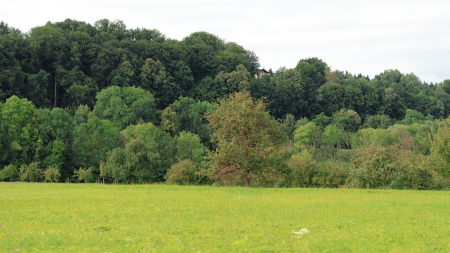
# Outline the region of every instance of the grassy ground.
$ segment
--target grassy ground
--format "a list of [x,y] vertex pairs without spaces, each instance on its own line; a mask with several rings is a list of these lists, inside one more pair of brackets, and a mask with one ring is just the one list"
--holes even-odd
[[[330,189],[281,189],[190,187],[155,185],[124,185],[16,183],[0,183],[0,252],[154,252],[373,252],[428,252],[435,251],[450,252],[450,192]],[[307,228],[310,232],[300,237],[292,232]]]

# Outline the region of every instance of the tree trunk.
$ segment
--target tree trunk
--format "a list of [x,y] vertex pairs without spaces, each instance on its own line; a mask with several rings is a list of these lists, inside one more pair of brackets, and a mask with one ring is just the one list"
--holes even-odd
[[102,179],[102,184],[104,184],[104,176]]
[[137,178],[133,177],[132,182],[133,186],[135,183],[136,179]]
[[250,186],[250,180],[248,176],[248,171],[246,171],[245,174],[245,186],[248,187]]

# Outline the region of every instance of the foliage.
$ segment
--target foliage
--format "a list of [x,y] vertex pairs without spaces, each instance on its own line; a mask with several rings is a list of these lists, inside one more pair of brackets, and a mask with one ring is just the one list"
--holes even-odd
[[97,101],[92,112],[93,115],[101,119],[108,119],[120,130],[125,128],[130,125],[134,125],[139,123],[150,122],[156,123],[158,118],[156,109],[154,96],[150,92],[140,88],[111,86],[99,92],[96,97]]
[[16,166],[15,166],[11,164],[6,166],[1,170],[0,171],[0,181],[11,181],[11,182],[15,181],[19,179],[19,171]]
[[162,116],[161,127],[162,129],[175,135],[179,135],[182,131],[190,132],[198,135],[205,146],[212,147],[211,138],[212,129],[205,118],[205,114],[209,114],[217,109],[217,105],[207,102],[202,102],[186,97],[181,97],[170,105],[163,111]]
[[[428,84],[412,73],[405,74],[395,69],[386,70],[373,78],[332,69],[320,58],[300,59],[294,68],[281,67],[276,71],[269,70],[267,75],[259,76],[259,61],[255,53],[234,42],[228,42],[216,35],[205,32],[195,32],[181,40],[169,39],[158,30],[142,28],[130,29],[120,20],[101,19],[91,25],[85,22],[68,19],[61,22],[49,22],[24,33],[0,21],[0,160],[3,180],[15,180],[18,172],[7,166],[22,166],[22,177],[34,161],[36,169],[25,181],[43,180],[37,169],[59,168],[63,179],[69,179],[76,168],[92,168],[92,178],[102,177],[105,182],[144,183],[164,181],[168,170],[180,160],[191,160],[198,170],[196,183],[242,185],[246,176],[256,187],[271,187],[297,185],[320,187],[341,187],[344,178],[349,178],[346,187],[373,187],[445,189],[449,178],[446,121],[439,121],[450,115],[450,80]],[[375,158],[362,154],[370,148],[393,169],[391,175],[377,183],[367,183],[366,175],[379,176],[378,171],[368,169]],[[234,92],[255,99],[253,104],[237,102],[226,113],[216,112],[221,103],[231,103]],[[414,164],[406,160],[392,161],[393,157],[377,152],[383,149],[403,158],[414,157]],[[315,176],[306,183],[303,179],[309,165]],[[210,125],[212,115],[216,115],[218,120]],[[229,177],[221,174],[228,169]],[[420,181],[418,175],[428,182]]]
[[4,152],[3,156],[8,162],[17,166],[21,164],[27,164],[31,162],[34,156],[38,135],[38,131],[36,123],[36,110],[32,102],[31,102],[26,99],[20,99],[16,96],[12,96],[5,102],[1,111],[1,120],[2,128],[7,147]]
[[448,164],[450,164],[450,117],[446,119],[439,122],[437,130],[433,131],[431,136],[430,136],[432,140],[430,149],[432,157],[437,158],[437,161],[441,160],[446,162],[441,162],[442,166],[438,167],[440,172],[444,175],[448,177],[450,176],[450,172]]
[[145,124],[133,125],[128,127],[121,132],[124,138],[125,146],[114,148],[108,157],[108,161],[112,173],[113,179],[123,182],[147,182],[160,181],[164,176],[174,161],[176,151],[173,139],[169,135],[149,122]]
[[77,163],[84,167],[88,167],[97,168],[101,161],[106,161],[107,153],[119,145],[119,130],[108,120],[102,120],[96,117],[94,117],[87,122],[81,124],[75,128],[74,135],[74,149],[76,153],[76,157]]
[[37,122],[39,134],[36,151],[35,159],[39,159],[41,168],[49,168],[54,167],[61,168],[60,172],[63,178],[67,178],[71,176],[74,169],[73,148],[75,123],[72,115],[70,115],[68,111],[60,108],[53,108],[52,110],[46,109],[37,109]]
[[360,188],[383,188],[406,189],[432,189],[436,187],[433,183],[433,172],[421,167],[420,164],[422,164],[421,157],[416,155],[411,151],[399,149],[392,146],[387,147],[373,146],[368,146],[360,149],[352,163],[352,166],[349,172],[350,177],[346,180],[346,186]]
[[365,129],[361,129],[356,133],[352,136],[351,142],[352,144],[352,148],[358,148],[364,146],[377,145],[382,146],[386,146],[390,144],[388,134],[386,130],[384,129],[379,129],[367,128]]
[[169,184],[188,185],[195,184],[197,181],[197,177],[195,173],[196,173],[198,166],[197,166],[189,159],[183,159],[185,160],[181,160],[177,163],[173,164],[166,174],[166,183]]
[[109,163],[110,162],[107,162],[101,161],[99,166],[100,176],[101,178],[102,176],[102,181],[103,185],[105,182],[104,178],[110,176],[112,172],[111,171],[111,167]]
[[340,127],[341,128],[346,131],[352,132],[356,132],[359,128],[361,124],[361,119],[357,112],[353,111],[355,110],[350,110],[342,109],[337,112],[333,114],[333,123]]
[[34,182],[38,181],[42,178],[43,174],[41,170],[38,167],[38,163],[33,162],[28,165],[24,164],[21,165],[19,169],[19,177],[21,181]]
[[79,181],[84,181],[84,183],[87,183],[87,181],[90,181],[92,177],[92,168],[85,169],[80,167],[78,170],[74,170],[74,176],[76,176],[77,177]]
[[288,178],[290,187],[311,187],[313,184],[313,178],[317,175],[318,166],[317,162],[314,160],[312,158],[306,151],[301,154],[291,157],[288,164],[290,170],[290,174]]
[[217,74],[214,80],[217,88],[217,94],[219,94],[219,97],[224,97],[235,92],[240,92],[249,90],[250,86],[249,78],[250,80],[250,74],[246,68],[242,65],[238,65],[235,71],[228,73],[222,71]]
[[204,156],[206,152],[206,147],[201,144],[199,136],[188,132],[182,131],[175,141],[176,143],[177,154],[176,157],[180,160],[185,160],[187,159],[192,161],[197,167],[201,165]]
[[218,147],[216,151],[211,154],[211,177],[227,184],[233,184],[241,180],[245,180],[245,185],[249,187],[252,176],[262,175],[266,171],[270,171],[276,164],[277,159],[276,157],[278,150],[284,142],[286,137],[281,130],[279,123],[271,118],[269,114],[265,111],[265,106],[262,101],[253,101],[248,92],[242,93],[235,93],[228,98],[219,100],[219,105],[216,111],[206,117],[215,131],[212,138],[218,142]]
[[310,149],[319,145],[320,137],[321,133],[319,128],[313,123],[315,122],[308,122],[307,124],[300,126],[297,127],[294,133],[294,147],[295,147],[300,151],[306,149]]
[[60,177],[61,177],[61,173],[60,175],[59,170],[57,167],[53,167],[46,169],[43,173],[45,178],[45,182],[50,181],[52,183],[53,181],[58,182]]
[[404,117],[403,120],[396,122],[400,124],[410,125],[416,123],[424,123],[424,122],[426,119],[431,120],[434,118],[430,115],[431,116],[427,118],[420,112],[415,110],[407,109]]
[[370,115],[366,120],[364,124],[364,126],[376,129],[380,128],[382,129],[386,129],[393,124],[391,118],[388,117],[390,116],[384,115]]

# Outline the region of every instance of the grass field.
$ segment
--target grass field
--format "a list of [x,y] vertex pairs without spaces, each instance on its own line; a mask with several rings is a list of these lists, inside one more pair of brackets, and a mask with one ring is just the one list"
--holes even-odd
[[[450,252],[450,193],[442,191],[405,191],[338,189],[284,189],[192,187],[157,185],[48,184],[38,183],[0,183],[0,252],[197,252],[418,252]],[[292,233],[306,227],[310,232],[300,236]]]

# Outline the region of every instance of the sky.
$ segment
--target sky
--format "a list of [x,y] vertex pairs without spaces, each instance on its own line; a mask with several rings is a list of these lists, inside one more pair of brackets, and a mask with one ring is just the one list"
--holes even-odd
[[339,70],[371,77],[390,69],[397,69],[404,73],[415,73],[422,81],[437,83],[450,78],[450,0],[392,0],[388,1],[344,0],[287,1],[263,0],[256,1],[242,0],[196,0],[192,1],[172,0],[159,1],[149,0],[79,0],[75,1],[55,0],[3,0],[0,10],[0,20],[27,33],[31,28],[44,25],[48,21],[55,22],[62,21],[68,18],[93,24],[100,19],[123,20],[128,28],[140,28],[157,29],[169,38],[180,40],[194,32],[205,31],[214,34],[228,42],[234,42],[255,53],[259,58],[261,67],[275,71],[281,67],[294,68],[299,60],[312,57],[318,57],[328,64],[332,70]]

